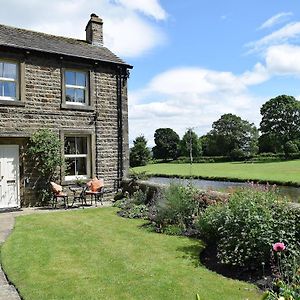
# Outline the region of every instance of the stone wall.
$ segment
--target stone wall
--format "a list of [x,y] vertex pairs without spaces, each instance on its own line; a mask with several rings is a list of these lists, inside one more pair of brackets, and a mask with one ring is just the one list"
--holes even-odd
[[[42,56],[30,54],[25,57],[16,53],[14,58],[23,62],[24,73],[20,88],[23,89],[24,98],[17,106],[12,103],[1,101],[0,108],[0,144],[6,144],[6,138],[10,138],[10,142],[15,140],[16,144],[20,142],[23,150],[26,143],[26,138],[30,137],[33,132],[41,128],[49,128],[59,135],[64,131],[89,132],[95,141],[92,151],[94,159],[91,175],[104,178],[106,187],[113,188],[114,179],[118,177],[118,123],[117,100],[117,66],[107,64],[103,65],[82,64],[63,60],[55,56]],[[88,110],[81,110],[77,107],[69,108],[62,108],[62,68],[79,68],[83,67],[90,70],[90,80],[91,92],[90,96],[94,105]],[[126,173],[128,166],[128,136],[127,89],[125,80],[124,88],[122,92],[124,132],[123,142],[124,165]],[[34,203],[30,191],[30,182],[24,189],[24,178],[28,176],[26,172],[26,161],[20,171],[22,204]],[[0,58],[6,59],[5,54],[0,53]]]

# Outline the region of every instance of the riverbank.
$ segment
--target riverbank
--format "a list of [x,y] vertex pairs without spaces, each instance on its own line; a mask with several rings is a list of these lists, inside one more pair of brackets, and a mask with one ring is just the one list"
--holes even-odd
[[148,175],[154,177],[183,178],[188,178],[209,180],[220,181],[241,182],[253,181],[258,183],[300,187],[300,160],[295,160],[291,161],[287,161],[264,163],[255,163],[247,164],[240,162],[216,163],[200,163],[191,165],[189,164],[171,164],[167,163],[155,164],[150,164],[146,166],[133,168],[132,171],[139,173],[144,172]]

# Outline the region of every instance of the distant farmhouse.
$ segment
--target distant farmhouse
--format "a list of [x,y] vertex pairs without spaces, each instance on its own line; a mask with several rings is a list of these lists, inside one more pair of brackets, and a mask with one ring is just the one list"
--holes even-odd
[[69,167],[61,169],[61,183],[65,185],[72,184],[77,179],[87,179],[97,176],[105,179],[105,186],[112,187],[115,179],[126,176],[128,169],[128,111],[127,88],[128,69],[133,68],[103,46],[103,21],[97,15],[92,14],[86,28],[86,40],[80,40],[52,35],[0,25],[0,208],[18,207],[24,205],[32,204],[32,179],[28,171],[32,167],[25,158],[26,144],[29,138],[37,129],[46,128],[51,130],[58,135],[63,143],[61,151]]

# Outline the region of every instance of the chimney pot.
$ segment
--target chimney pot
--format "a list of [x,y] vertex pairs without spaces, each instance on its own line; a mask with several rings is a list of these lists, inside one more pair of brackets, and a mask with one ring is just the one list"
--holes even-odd
[[87,42],[97,46],[103,46],[103,22],[101,18],[99,17],[94,13],[93,12],[90,16],[90,19],[87,25],[85,30],[86,32],[86,40]]

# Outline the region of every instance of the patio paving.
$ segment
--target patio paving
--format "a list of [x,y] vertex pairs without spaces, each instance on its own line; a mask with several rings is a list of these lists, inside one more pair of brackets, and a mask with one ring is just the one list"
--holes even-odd
[[[0,212],[0,246],[1,246],[14,228],[15,220],[16,217],[22,215],[27,215],[37,213],[44,213],[63,212],[83,209],[82,207],[77,207],[79,208],[74,208],[66,210],[65,209],[39,208],[23,208],[17,211],[7,212]],[[13,285],[9,283],[0,265],[0,300],[19,300],[21,299],[17,291]],[[98,205],[97,208],[106,207],[111,206],[112,202],[108,201],[104,201],[102,205]],[[94,206],[90,206],[88,207],[84,207],[84,209],[93,209],[97,207]]]

